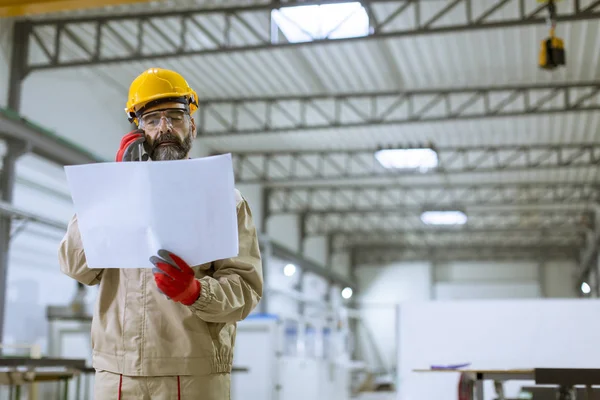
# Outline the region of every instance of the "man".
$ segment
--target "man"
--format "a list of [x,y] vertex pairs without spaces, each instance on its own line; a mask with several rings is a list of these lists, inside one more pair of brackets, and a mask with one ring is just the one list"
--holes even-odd
[[[175,254],[162,250],[149,259],[155,269],[88,269],[78,227],[77,216],[73,217],[59,249],[61,272],[86,285],[100,285],[92,323],[93,366],[96,370],[95,400],[187,399],[221,400],[230,399],[230,378],[237,321],[243,320],[256,306],[262,295],[263,285],[261,260],[256,232],[248,202],[235,190],[239,238],[239,253],[236,257],[191,267]],[[141,74],[131,85],[127,107],[128,117],[140,128],[122,138],[116,160],[121,161],[127,147],[138,138],[145,137],[147,153],[153,161],[187,159],[197,130],[192,114],[199,108],[196,94],[178,73],[161,69],[150,69]]]

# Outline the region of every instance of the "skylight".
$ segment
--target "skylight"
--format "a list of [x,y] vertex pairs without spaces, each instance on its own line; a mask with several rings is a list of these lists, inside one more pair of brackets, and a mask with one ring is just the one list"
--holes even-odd
[[345,3],[284,7],[272,11],[272,20],[285,36],[290,43],[308,42],[321,39],[337,39],[368,36],[370,29],[368,13],[359,2],[347,2]]
[[435,169],[438,165],[438,157],[437,152],[429,148],[415,148],[413,149],[383,149],[376,152],[375,156],[378,161],[384,168],[393,169],[411,169],[425,172],[430,169]]
[[421,214],[421,219],[423,223],[430,225],[464,225],[467,221],[467,217],[465,213],[461,211],[426,211]]

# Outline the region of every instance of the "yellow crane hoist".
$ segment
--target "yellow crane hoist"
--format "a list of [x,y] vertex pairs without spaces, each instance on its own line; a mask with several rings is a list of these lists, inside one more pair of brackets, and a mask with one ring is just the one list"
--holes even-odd
[[549,29],[550,33],[548,37],[542,41],[539,56],[539,66],[544,69],[551,70],[555,69],[566,64],[566,59],[564,43],[562,39],[555,36],[556,20],[556,9],[555,0],[536,0],[541,3],[547,3],[547,7],[549,15],[548,20]]

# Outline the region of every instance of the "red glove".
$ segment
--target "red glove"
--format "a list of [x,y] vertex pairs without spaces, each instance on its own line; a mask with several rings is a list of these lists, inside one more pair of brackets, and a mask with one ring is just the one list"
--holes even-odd
[[119,149],[117,153],[115,161],[118,162],[122,162],[124,153],[128,146],[134,141],[142,136],[144,132],[143,130],[135,130],[122,137]]
[[158,250],[158,256],[151,256],[150,261],[156,266],[153,270],[155,281],[160,291],[172,300],[188,306],[192,305],[199,297],[201,289],[201,284],[195,277],[194,273],[190,266],[177,256],[165,250]]

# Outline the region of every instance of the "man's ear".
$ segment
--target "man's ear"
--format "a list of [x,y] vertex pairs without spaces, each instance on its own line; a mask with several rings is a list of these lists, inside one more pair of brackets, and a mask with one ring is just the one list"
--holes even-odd
[[191,136],[192,134],[192,139],[196,139],[197,135],[197,132],[196,125],[195,121],[193,117],[190,117],[192,130]]

